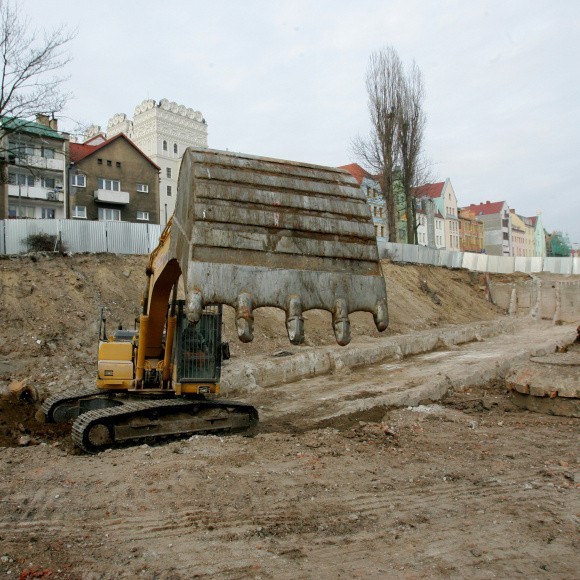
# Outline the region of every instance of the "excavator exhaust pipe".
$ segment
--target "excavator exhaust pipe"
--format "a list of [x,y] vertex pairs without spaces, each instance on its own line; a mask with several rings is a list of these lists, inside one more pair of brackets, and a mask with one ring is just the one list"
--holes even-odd
[[358,310],[372,313],[378,331],[384,331],[388,325],[387,297],[370,210],[362,191],[354,178],[340,169],[208,149],[189,148],[184,154],[179,175],[177,205],[172,221],[170,254],[178,258],[186,293],[186,310],[189,320],[198,321],[206,304],[227,304],[235,309],[238,338],[245,343],[253,340],[254,310],[261,307],[275,307],[286,311],[286,325],[290,342],[297,345],[304,341],[304,311],[322,309],[332,313],[332,324],[337,344],[346,345],[351,340],[349,314]]

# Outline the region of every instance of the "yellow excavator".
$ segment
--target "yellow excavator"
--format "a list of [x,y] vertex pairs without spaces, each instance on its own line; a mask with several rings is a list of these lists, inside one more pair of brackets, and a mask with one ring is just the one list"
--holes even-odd
[[300,345],[304,339],[303,311],[320,309],[332,312],[332,326],[339,346],[350,343],[349,314],[358,310],[372,313],[377,329],[382,332],[388,326],[387,299],[369,207],[356,180],[340,169],[208,149],[188,148],[184,154],[179,174],[176,208],[148,262],[142,312],[137,330],[117,330],[107,337],[106,322],[101,318],[96,388],[68,392],[48,398],[42,406],[47,422],[72,422],[73,443],[89,452],[143,440],[206,433],[247,431],[258,423],[258,412],[252,406],[219,397],[222,360],[229,357],[228,344],[222,342],[222,304],[234,307],[238,339],[246,343],[253,339],[254,310],[263,306],[284,309],[289,342]]

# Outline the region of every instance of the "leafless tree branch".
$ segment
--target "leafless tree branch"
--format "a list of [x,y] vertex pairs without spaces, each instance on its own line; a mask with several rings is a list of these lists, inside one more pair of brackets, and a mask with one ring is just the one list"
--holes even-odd
[[29,19],[19,11],[20,5],[10,0],[0,0],[0,183],[3,189],[0,201],[0,219],[6,216],[7,194],[6,187],[8,162],[6,153],[7,138],[10,134],[23,129],[23,123],[32,122],[38,114],[53,114],[62,110],[70,95],[62,92],[62,84],[67,78],[55,73],[62,70],[71,59],[66,50],[76,33],[69,31],[64,25],[49,31],[32,29]]

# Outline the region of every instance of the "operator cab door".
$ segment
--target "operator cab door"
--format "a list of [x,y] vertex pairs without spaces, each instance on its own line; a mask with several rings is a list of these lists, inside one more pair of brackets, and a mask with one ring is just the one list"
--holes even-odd
[[194,324],[188,321],[184,311],[184,301],[180,300],[177,304],[177,319],[175,343],[176,350],[177,382],[182,383],[213,382],[219,382],[221,370],[221,345],[222,305],[209,306],[205,308],[199,321]]

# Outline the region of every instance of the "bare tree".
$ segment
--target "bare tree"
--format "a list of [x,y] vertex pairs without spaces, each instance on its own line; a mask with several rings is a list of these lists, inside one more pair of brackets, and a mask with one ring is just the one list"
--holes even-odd
[[400,164],[400,177],[405,199],[406,229],[407,243],[412,244],[417,243],[416,234],[417,227],[415,202],[412,191],[422,180],[427,169],[425,160],[422,156],[422,152],[425,123],[425,116],[422,106],[424,95],[424,89],[422,73],[414,61],[404,77],[399,95],[400,104],[397,108],[398,115],[397,128],[397,142]]
[[368,106],[371,122],[371,129],[369,137],[365,139],[359,137],[353,141],[352,147],[355,155],[378,175],[386,202],[388,233],[388,239],[392,242],[396,242],[397,211],[393,187],[394,179],[394,172],[398,157],[397,144],[397,127],[399,119],[398,108],[400,104],[401,83],[403,82],[403,70],[401,60],[393,47],[387,47],[371,54],[366,76],[366,85],[368,96]]
[[394,47],[387,47],[371,54],[367,71],[366,84],[371,125],[369,138],[358,138],[353,141],[353,153],[365,165],[377,173],[385,197],[388,223],[388,238],[390,242],[397,242],[397,224],[398,218],[397,191],[402,189],[404,198],[404,212],[406,217],[407,229],[406,235],[408,243],[416,243],[416,225],[415,206],[412,190],[428,173],[428,165],[422,154],[425,123],[425,115],[422,107],[424,96],[424,89],[421,71],[414,62],[406,72]]
[[39,31],[32,28],[29,19],[19,13],[18,6],[9,0],[0,0],[0,192],[0,219],[7,217],[8,145],[8,136],[15,132],[25,130],[27,122],[31,122],[40,114],[49,115],[62,110],[70,96],[60,90],[65,78],[58,74],[70,59],[64,49],[75,35],[62,26],[50,31]]

